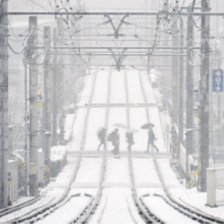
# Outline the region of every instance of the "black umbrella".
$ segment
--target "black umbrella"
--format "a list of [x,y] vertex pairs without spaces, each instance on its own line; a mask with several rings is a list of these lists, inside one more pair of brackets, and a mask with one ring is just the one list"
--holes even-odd
[[149,123],[145,123],[147,124],[143,124],[141,127],[141,129],[149,129],[155,126],[153,125],[155,124]]

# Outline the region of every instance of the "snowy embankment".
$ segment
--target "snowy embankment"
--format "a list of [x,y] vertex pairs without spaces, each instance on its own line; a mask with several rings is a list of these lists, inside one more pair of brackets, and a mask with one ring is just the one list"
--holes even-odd
[[[184,185],[180,183],[178,187],[178,181],[176,176],[172,170],[170,169],[170,165],[168,160],[163,160],[161,159],[159,163],[162,171],[165,175],[164,178],[166,182],[170,189],[170,192],[175,199],[179,201],[185,205],[203,213],[210,214],[210,215],[224,219],[223,206],[221,206],[213,208],[206,206],[207,197],[207,193],[199,192],[196,187],[195,187],[191,189],[186,189]],[[166,145],[167,151],[169,151],[168,147],[169,147],[170,138],[171,120],[171,119],[167,111],[158,112],[158,114],[160,113],[161,124],[163,128],[163,134]],[[157,89],[154,89],[153,92],[154,96],[157,101],[161,101],[161,96]],[[222,191],[222,195],[224,195],[224,191]]]

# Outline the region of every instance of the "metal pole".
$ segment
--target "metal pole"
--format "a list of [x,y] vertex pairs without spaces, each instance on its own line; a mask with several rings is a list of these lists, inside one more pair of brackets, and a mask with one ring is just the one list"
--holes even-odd
[[[150,71],[150,58],[149,53],[150,53],[148,48],[147,63],[147,68],[146,72],[147,70],[147,75],[149,75]],[[149,9],[149,7],[148,0],[145,0],[145,11],[146,13]],[[145,26],[147,27],[149,23],[149,21],[148,17],[145,17]],[[145,29],[145,35],[147,36],[149,32],[149,30],[147,29]]]
[[[172,138],[173,151],[172,154],[176,156],[177,156],[179,150],[178,147],[176,128],[178,123],[178,106],[177,108],[178,102],[178,92],[177,94],[178,88],[178,57],[175,55],[173,55],[172,58],[172,131],[173,129],[172,134],[174,135]],[[177,17],[175,16],[173,17],[172,26],[172,38],[173,46],[177,46],[179,42],[178,34],[177,21]],[[178,53],[174,50],[173,51],[174,53]]]
[[35,46],[37,42],[37,17],[35,17],[31,16],[30,18],[29,16],[29,29],[30,37],[28,42],[29,56],[29,90],[30,98],[29,96],[30,104],[30,193],[32,196],[37,195],[37,150],[40,146],[39,130],[38,125],[40,113],[40,109],[38,107],[38,75],[37,58],[36,51],[29,48],[30,47]]
[[[178,121],[177,114],[177,98],[178,80],[178,69],[177,71],[178,65],[178,60],[177,56],[173,55],[172,60],[172,84],[173,90],[172,94],[173,94],[172,98],[173,102],[173,124],[177,124],[177,119]],[[176,18],[174,18],[173,27],[172,37],[173,39],[173,46],[178,45],[178,41],[177,30],[177,23]]]
[[[183,90],[184,74],[184,69],[183,56],[180,56],[179,59],[179,94],[179,117],[178,121],[179,137],[179,144],[182,143],[183,143],[183,113],[183,104],[184,100],[183,96],[184,92]],[[183,46],[184,42],[183,24],[183,20],[181,18],[180,35],[180,46]],[[181,49],[180,52],[180,54],[183,54],[183,49]],[[178,156],[179,158],[179,153]]]
[[8,0],[1,0],[0,9],[0,64],[1,62],[0,71],[0,126],[1,130],[0,135],[0,208],[8,206],[8,143],[8,87],[8,32],[8,19],[6,13],[8,9]]
[[[194,31],[193,19],[191,15],[188,16],[187,25],[187,67],[186,86],[186,95],[187,93],[186,102],[186,130],[187,128],[186,137],[186,172],[188,176],[188,155],[193,152],[193,53],[192,49],[193,45]],[[190,13],[191,8],[187,9]]]
[[[54,71],[52,79],[53,79],[52,84],[52,101],[53,99],[52,106],[52,145],[57,145],[57,116],[58,112],[57,105],[58,104],[57,97],[57,80],[58,72],[57,63],[58,61],[57,50],[56,53],[54,57],[54,64],[53,71]],[[58,45],[57,44],[57,38],[58,40],[57,33],[57,29],[55,28],[53,32],[54,40],[54,46]]]
[[[57,81],[58,87],[58,96],[59,102],[58,106],[59,118],[59,122],[60,136],[59,141],[60,139],[60,144],[63,144],[64,142],[64,105],[64,77],[63,70],[62,66],[59,68],[58,83]],[[63,21],[60,17],[58,20],[59,42],[60,46],[63,44],[64,38],[64,34],[63,36],[64,30],[63,25]],[[63,56],[60,56],[59,59],[59,65],[60,65],[63,65]]]
[[[210,27],[210,17],[205,15],[202,15],[201,20],[201,56],[202,54],[201,61],[201,79],[200,88],[201,86],[200,93],[200,169],[201,167],[200,173],[199,184],[201,192],[205,192],[207,187],[206,184],[206,169],[208,168],[209,164],[209,70],[209,49]],[[208,12],[210,7],[210,0],[202,0],[201,2],[202,12]]]
[[30,180],[29,179],[30,171],[29,167],[30,169],[30,137],[29,139],[30,134],[28,126],[29,120],[29,115],[27,103],[28,98],[27,87],[28,89],[27,81],[28,83],[27,76],[27,50],[25,51],[24,60],[24,71],[25,69],[24,76],[24,90],[25,88],[24,95],[25,106],[24,110],[25,114],[24,120],[25,118],[25,134],[24,132],[25,138],[25,175],[25,195],[28,196],[30,195],[30,188],[29,184]]
[[[49,49],[51,46],[51,40],[50,42],[51,32],[50,27],[44,27],[44,41],[46,49],[45,50],[45,54],[44,75],[44,120],[43,118],[44,124],[44,134],[43,132],[44,139],[44,143],[45,163],[45,171],[49,170],[50,168],[50,158],[51,138],[51,134],[50,136],[51,128],[52,107],[52,87],[51,89],[52,81],[52,74],[50,71],[50,54]],[[49,180],[49,172],[45,172],[45,181],[48,182]]]

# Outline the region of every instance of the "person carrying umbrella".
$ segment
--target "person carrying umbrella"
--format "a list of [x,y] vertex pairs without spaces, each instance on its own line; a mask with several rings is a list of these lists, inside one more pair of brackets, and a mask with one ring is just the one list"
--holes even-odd
[[108,136],[107,140],[112,142],[112,144],[114,147],[115,148],[111,151],[115,153],[115,154],[119,154],[120,137],[120,136],[118,132],[118,128],[115,128],[114,131],[111,132]]
[[154,141],[157,140],[154,133],[152,127],[153,129],[154,125],[150,123],[144,125],[140,128],[145,129],[149,130],[148,131],[148,137],[147,148],[146,152],[148,153],[149,151],[149,147],[150,145],[155,148],[158,153],[159,151],[158,147],[154,144]]
[[134,139],[134,132],[135,134],[138,130],[131,128],[129,128],[126,132],[126,137],[128,144],[128,148],[131,149],[132,145],[135,144]]
[[131,147],[134,143],[133,133],[131,132],[126,132],[126,137],[128,144],[128,148],[132,148]]
[[104,127],[100,129],[97,134],[98,138],[100,142],[99,146],[97,148],[97,152],[103,144],[104,148],[106,147],[106,127],[105,129]]

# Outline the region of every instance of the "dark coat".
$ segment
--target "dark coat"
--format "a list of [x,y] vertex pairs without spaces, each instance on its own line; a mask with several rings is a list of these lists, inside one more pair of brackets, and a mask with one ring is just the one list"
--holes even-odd
[[133,133],[126,133],[126,135],[127,141],[129,145],[133,145],[134,143]]
[[150,128],[148,131],[148,140],[150,143],[154,143],[154,140],[156,140],[155,135],[152,129]]
[[106,130],[104,127],[103,129],[99,131],[97,135],[98,135],[98,139],[102,142],[105,142],[106,136]]
[[118,133],[116,131],[112,131],[108,136],[107,141],[111,141],[113,145],[119,145],[120,138]]

